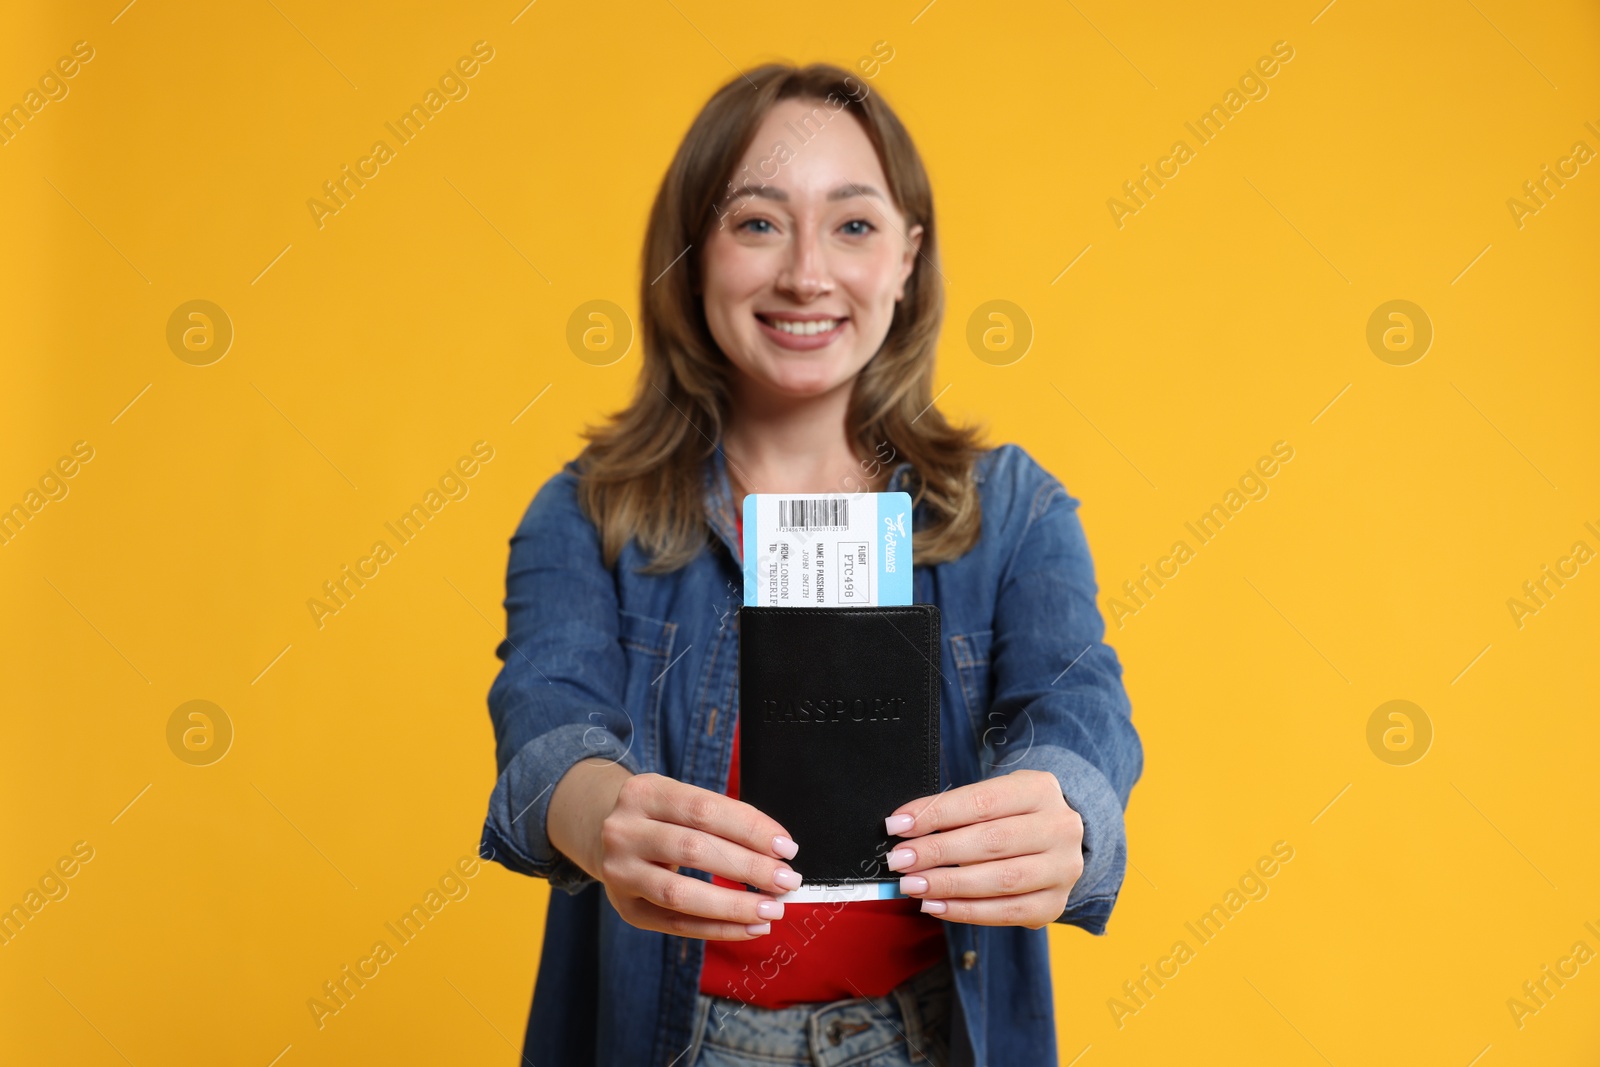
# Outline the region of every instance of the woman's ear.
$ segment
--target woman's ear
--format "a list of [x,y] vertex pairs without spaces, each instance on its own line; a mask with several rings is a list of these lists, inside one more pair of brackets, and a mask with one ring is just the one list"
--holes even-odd
[[905,290],[905,283],[915,268],[916,259],[920,252],[924,228],[920,223],[910,228],[907,234],[907,246],[902,260],[898,290],[895,297],[896,301],[903,299]]

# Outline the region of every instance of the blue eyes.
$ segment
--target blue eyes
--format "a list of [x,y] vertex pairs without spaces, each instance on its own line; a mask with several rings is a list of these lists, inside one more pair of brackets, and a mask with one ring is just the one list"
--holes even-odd
[[[841,228],[850,236],[865,236],[876,229],[871,223],[864,219],[854,219],[845,223]],[[770,220],[759,218],[754,218],[741,223],[738,228],[744,231],[746,227],[757,226],[769,227],[762,230],[748,230],[748,232],[766,235],[774,232],[771,228],[772,224]],[[852,227],[861,227],[853,230]]]

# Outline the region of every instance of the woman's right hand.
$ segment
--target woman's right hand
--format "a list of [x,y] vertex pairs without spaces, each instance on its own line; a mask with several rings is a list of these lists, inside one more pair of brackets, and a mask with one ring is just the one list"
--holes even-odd
[[600,876],[613,906],[630,925],[671,934],[713,940],[747,940],[770,932],[770,920],[781,918],[784,906],[765,894],[724,887],[676,872],[683,865],[779,893],[800,887],[801,877],[783,861],[797,851],[781,825],[745,802],[655,773],[631,775],[619,788],[615,805],[601,825]]
[[[610,902],[624,920],[637,927],[676,935],[711,940],[747,940],[770,933],[770,920],[783,917],[783,905],[767,894],[799,889],[802,877],[787,865],[798,849],[780,824],[747,803],[655,773],[630,774],[613,765],[608,772],[626,775],[600,791],[600,797],[614,795],[614,801],[589,840],[590,855],[576,862],[604,884]],[[759,893],[721,886],[677,872],[680,867],[690,867],[762,889]],[[563,798],[552,796],[551,827],[557,822],[556,808]],[[603,811],[604,799],[588,812]]]

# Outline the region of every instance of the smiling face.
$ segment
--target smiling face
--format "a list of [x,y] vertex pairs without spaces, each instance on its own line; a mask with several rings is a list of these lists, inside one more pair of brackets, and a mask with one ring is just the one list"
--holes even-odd
[[[882,165],[864,129],[848,110],[834,111],[822,101],[787,99],[771,108],[739,165],[703,249],[701,294],[712,337],[739,372],[741,389],[794,399],[819,396],[850,383],[881,346],[915,263],[923,227],[910,228],[890,197]],[[801,144],[797,130],[811,137]]]

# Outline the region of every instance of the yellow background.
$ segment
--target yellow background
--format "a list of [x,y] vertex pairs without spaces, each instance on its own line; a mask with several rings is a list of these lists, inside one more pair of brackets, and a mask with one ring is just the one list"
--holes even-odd
[[[0,154],[6,249],[0,268],[0,505],[19,501],[79,439],[95,456],[0,554],[4,722],[0,904],[17,903],[78,840],[95,856],[0,954],[0,1061],[8,1063],[516,1063],[549,888],[491,865],[320,1032],[305,1003],[476,844],[494,769],[488,713],[508,539],[535,489],[578,448],[577,430],[628,398],[640,352],[597,368],[567,349],[568,314],[596,298],[636,311],[638,246],[655,185],[696,109],[734,70],[776,57],[852,64],[886,40],[894,55],[872,78],[917,138],[935,183],[950,301],[939,371],[943,409],[1028,449],[1078,496],[1104,593],[1137,576],[1279,439],[1295,459],[1137,615],[1112,632],[1148,757],[1127,816],[1133,864],[1106,938],[1051,929],[1061,1062],[1571,1064],[1600,1056],[1600,963],[1591,962],[1519,1029],[1505,1003],[1600,925],[1595,696],[1600,564],[1590,563],[1520,629],[1505,603],[1600,524],[1596,274],[1600,162],[1591,162],[1519,229],[1505,203],[1580,140],[1600,151],[1600,13],[1592,4],[1471,2],[1196,5],[825,3],[793,7],[688,1],[469,5],[105,2],[7,5],[0,41],[0,104],[18,100],[79,39],[96,55]],[[479,439],[496,450],[470,488],[319,631],[305,605]],[[495,49],[469,88],[319,230],[305,204],[480,39]],[[1228,127],[1119,230],[1105,204],[1202,114],[1280,39],[1296,53]],[[1120,1030],[1107,1005],[1281,839],[1295,859]],[[1366,346],[1367,318],[1392,298],[1425,308],[1436,337],[1419,363],[1392,367]],[[223,307],[237,334],[220,362],[192,367],[167,348],[167,318],[192,298]],[[236,733],[219,763],[187,766],[166,743],[173,709],[196,698],[220,705]],[[1023,308],[1036,334],[1024,359],[995,367],[966,346],[968,316],[995,298]],[[1423,760],[1393,767],[1367,747],[1367,719],[1389,699],[1414,701],[1435,730]]]

